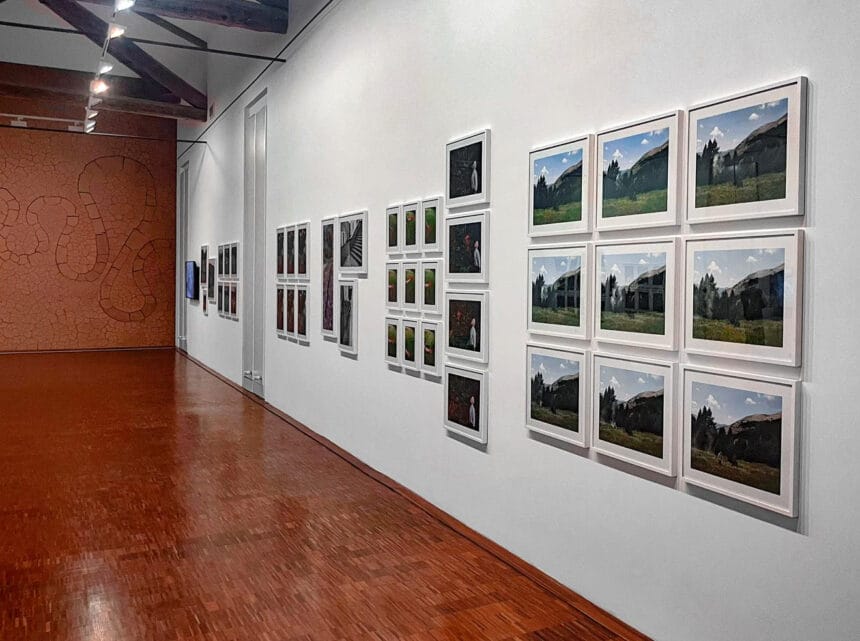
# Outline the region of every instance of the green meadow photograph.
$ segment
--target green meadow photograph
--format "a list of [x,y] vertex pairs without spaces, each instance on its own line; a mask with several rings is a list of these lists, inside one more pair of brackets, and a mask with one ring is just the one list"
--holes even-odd
[[666,312],[665,307],[667,260],[667,252],[612,253],[605,249],[600,254],[599,266],[600,275],[599,327],[603,330],[658,335],[666,333]]
[[552,356],[542,353],[530,352],[530,381],[529,416],[533,421],[559,427],[574,432],[580,432],[580,365],[578,361],[567,358]]
[[599,365],[599,402],[597,410],[599,415],[599,436],[600,440],[642,453],[659,459],[663,459],[664,417],[664,393],[665,377],[634,369]]
[[668,209],[669,167],[669,127],[664,127],[647,132],[602,141],[602,156],[603,154],[601,218],[609,218],[663,212]]
[[535,227],[560,223],[577,222],[582,220],[583,180],[583,160],[584,150],[581,148],[554,153],[550,150],[533,154],[532,163],[532,223]]
[[582,256],[563,250],[534,250],[529,252],[531,297],[530,318],[532,323],[573,327],[581,327],[581,308],[583,293],[582,270]]

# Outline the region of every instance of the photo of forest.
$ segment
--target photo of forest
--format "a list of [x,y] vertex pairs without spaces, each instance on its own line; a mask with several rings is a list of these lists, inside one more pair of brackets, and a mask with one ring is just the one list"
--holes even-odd
[[582,297],[582,257],[565,255],[549,256],[533,253],[530,258],[531,304],[531,321],[537,323],[579,327]]
[[602,217],[606,218],[662,212],[668,210],[669,144],[669,128],[665,127],[641,134],[619,138],[603,143],[602,206]]
[[482,305],[480,301],[456,299],[451,298],[448,304],[448,345],[453,348],[480,352],[481,346],[481,317]]
[[404,248],[413,247],[413,248],[418,244],[417,231],[417,221],[418,215],[416,206],[409,208],[404,208]]
[[782,397],[753,392],[740,388],[722,386],[693,381],[692,388],[690,427],[691,465],[693,469],[775,494],[780,494],[782,442]]
[[536,226],[568,222],[577,222],[582,220],[583,168],[583,148],[537,157],[532,162],[533,202],[532,223]]
[[775,347],[783,347],[785,250],[781,248],[695,251],[693,259],[692,290],[692,337],[699,339]]
[[665,335],[665,316],[667,252],[643,252],[623,254],[612,254],[604,251],[600,258],[600,310],[600,329],[658,335]]
[[664,377],[632,369],[599,365],[599,439],[660,459],[663,457],[664,414]]
[[707,207],[785,198],[788,137],[788,97],[754,106],[735,110],[704,118],[698,121],[696,147],[696,188],[695,207]]
[[575,432],[579,432],[580,374],[580,366],[578,361],[535,353],[530,354],[530,402],[529,415],[533,420],[553,425]]
[[449,371],[447,375],[448,379],[447,391],[448,395],[447,402],[447,417],[449,421],[474,431],[479,431],[481,406],[480,407],[481,391],[481,381],[472,378],[459,375]]

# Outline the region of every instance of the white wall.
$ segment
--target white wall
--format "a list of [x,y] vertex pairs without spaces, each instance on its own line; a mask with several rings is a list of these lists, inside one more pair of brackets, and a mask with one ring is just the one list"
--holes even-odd
[[[435,1],[365,0],[338,4],[293,52],[288,63],[269,74],[205,134],[206,143],[183,157],[191,160],[191,252],[241,236],[243,107],[267,86],[269,93],[269,245],[267,395],[270,402],[657,640],[840,641],[855,638],[860,626],[857,535],[860,519],[857,419],[846,402],[860,386],[858,338],[852,329],[860,307],[839,279],[854,262],[859,199],[850,170],[852,143],[860,137],[857,114],[860,6],[849,1],[816,6],[800,1],[697,3],[682,1]],[[535,146],[801,74],[810,77],[809,199],[805,317],[801,518],[796,522],[768,517],[725,501],[702,499],[528,437],[524,427],[528,150]],[[384,210],[389,203],[443,192],[445,141],[485,126],[492,127],[492,195],[489,447],[484,453],[443,433],[441,385],[390,371],[383,360]],[[360,358],[348,360],[320,336],[320,217],[367,207],[371,211],[369,279],[360,283]],[[274,229],[278,224],[312,220],[311,346],[306,348],[276,338],[274,328]],[[188,332],[190,353],[238,381],[241,368],[241,325],[192,309]]]

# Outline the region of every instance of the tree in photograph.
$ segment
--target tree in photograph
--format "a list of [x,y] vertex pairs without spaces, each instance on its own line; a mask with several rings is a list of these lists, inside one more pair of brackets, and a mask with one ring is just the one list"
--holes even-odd
[[616,403],[616,394],[614,389],[612,386],[608,386],[604,392],[599,397],[599,411],[601,420],[607,423],[613,423]]
[[532,306],[543,306],[543,291],[545,283],[545,279],[543,273],[540,273],[533,283],[532,288]]
[[719,145],[715,139],[711,139],[705,145],[701,154],[697,154],[696,163],[696,179],[697,185],[708,185],[713,184],[714,176],[714,159],[719,156]]

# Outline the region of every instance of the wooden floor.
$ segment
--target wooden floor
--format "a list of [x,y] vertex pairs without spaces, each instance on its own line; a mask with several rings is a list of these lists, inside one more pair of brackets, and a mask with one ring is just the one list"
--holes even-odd
[[0,640],[61,639],[88,641],[184,640],[267,641],[614,640],[623,638],[557,598],[515,570],[179,354],[157,351],[0,356]]

